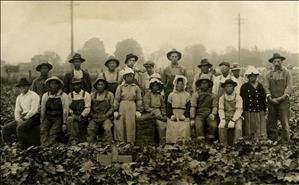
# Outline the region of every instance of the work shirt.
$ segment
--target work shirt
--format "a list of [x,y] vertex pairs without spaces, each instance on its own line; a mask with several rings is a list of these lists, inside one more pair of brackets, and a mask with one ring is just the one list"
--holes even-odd
[[141,87],[144,91],[149,89],[150,84],[149,82],[152,76],[157,74],[155,71],[154,73],[150,75],[146,72],[144,73],[142,73],[141,77],[142,75],[142,78]]
[[196,92],[197,90],[196,83],[200,78],[202,74],[207,75],[209,76],[211,81],[213,82],[215,77],[211,72],[205,73],[199,72],[197,73],[196,73],[193,79],[192,88],[193,92]]
[[187,72],[185,68],[185,67],[182,66],[178,64],[179,65],[171,65],[165,68],[162,73],[161,75],[162,81],[165,87],[165,91],[167,95],[168,94],[173,91],[173,81],[175,77],[175,75],[182,75],[186,77],[187,76]]
[[69,99],[68,95],[60,90],[55,94],[54,95],[49,92],[47,92],[42,96],[41,107],[41,120],[43,121],[45,119],[46,115],[46,104],[49,98],[61,98],[62,105],[63,111],[63,120],[65,124],[67,121],[69,110]]
[[267,98],[270,95],[275,98],[283,96],[285,94],[289,96],[291,95],[292,89],[292,77],[289,71],[284,67],[280,68],[282,69],[276,70],[270,70],[267,74],[265,80],[265,90]]
[[204,117],[205,117],[212,113],[214,115],[218,114],[217,113],[217,109],[218,105],[217,97],[213,93],[207,92],[203,92],[199,90],[194,93],[193,94],[191,98],[191,106],[190,117],[193,118],[197,115]]
[[[81,115],[85,117],[90,113],[91,101],[91,97],[89,93],[85,91],[82,90],[78,93],[77,93],[74,91],[70,93],[69,93],[68,97],[69,95],[69,105],[71,105],[72,101],[75,100],[84,100],[84,106],[85,106],[83,111],[82,111]],[[83,95],[84,93],[84,97]]]
[[115,94],[114,105],[114,109],[117,110],[119,109],[120,102],[123,101],[133,101],[136,103],[137,109],[139,112],[142,108],[142,102],[141,89],[135,84],[134,83],[130,84],[125,83],[118,86]]
[[37,93],[40,97],[41,100],[42,95],[49,90],[45,83],[46,79],[47,81],[48,76],[41,76],[33,80],[31,88],[31,90]]
[[231,77],[231,81],[232,80],[237,83],[237,86],[235,88],[235,92],[239,94],[240,94],[240,89],[241,87],[244,83],[244,78],[240,76],[237,78],[236,77],[232,75]]
[[22,117],[22,115],[26,115],[22,118],[27,119],[28,119],[35,115],[38,111],[40,106],[40,98],[38,94],[33,91],[29,90],[26,94],[22,94],[18,95],[16,100],[14,116],[16,121],[20,121]]
[[146,112],[150,112],[155,109],[160,109],[162,115],[166,115],[166,112],[165,101],[163,97],[160,93],[154,93],[150,91],[146,93],[143,98],[144,104],[144,109]]
[[[92,87],[89,73],[86,72],[82,70],[73,70],[70,72],[65,74],[63,81],[64,82],[63,91],[68,94],[69,93],[73,91],[73,86],[72,81],[74,78],[81,79],[82,81],[82,89],[90,93],[92,89]],[[81,74],[82,72],[82,76]],[[82,78],[79,78],[80,77]]]
[[119,83],[121,81],[120,78],[120,74],[118,73],[121,73],[117,70],[112,71],[108,70],[106,70],[104,71],[100,73],[99,72],[98,78],[102,78],[106,80],[109,83],[116,83],[114,82]]
[[[99,94],[98,92],[94,92],[91,94],[92,108],[92,116],[95,117],[101,114],[103,114],[103,111],[107,116],[111,116],[113,114],[113,110],[114,96],[112,93],[106,90],[103,93]],[[106,105],[106,107],[102,107],[100,108],[97,106],[103,106],[101,105]],[[101,112],[98,112],[99,111]]]
[[73,74],[74,72],[74,77],[75,79],[79,79],[83,78],[83,72],[80,68],[79,70],[74,69]]
[[229,102],[235,102],[233,109],[235,110],[232,116],[232,120],[235,121],[236,121],[241,118],[241,117],[243,110],[243,103],[242,99],[240,95],[236,94],[236,92],[234,92],[230,95],[226,94],[226,93],[219,98],[219,109],[218,111],[220,119],[223,120],[226,118],[226,107],[225,105],[226,101]]
[[[137,85],[141,86],[140,85],[142,81],[142,78],[140,73],[139,72],[135,72],[135,71],[139,71],[139,68],[138,70],[135,66],[132,68],[135,73],[134,72],[134,77],[136,81]],[[125,84],[125,82],[123,78],[124,71],[128,68],[129,68],[126,64],[123,69],[119,72],[121,84]]]

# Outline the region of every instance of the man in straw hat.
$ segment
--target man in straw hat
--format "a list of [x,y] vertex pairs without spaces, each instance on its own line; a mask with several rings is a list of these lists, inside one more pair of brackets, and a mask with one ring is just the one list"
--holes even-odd
[[74,91],[68,94],[69,98],[69,102],[70,106],[69,105],[70,113],[68,119],[67,125],[70,138],[70,143],[75,144],[79,142],[85,142],[86,140],[86,135],[88,123],[88,116],[90,112],[91,102],[91,98],[90,94],[82,89],[82,80],[80,79],[73,79],[72,83]]
[[57,142],[58,135],[62,132],[63,125],[66,126],[69,110],[69,99],[67,94],[62,91],[62,88],[64,84],[62,80],[55,76],[51,76],[53,77],[48,78],[45,82],[49,89],[49,91],[45,93],[42,97],[41,106],[41,118],[40,116],[41,122],[41,144],[46,146]]
[[233,63],[231,67],[231,72],[232,74],[231,79],[234,81],[238,84],[235,89],[236,92],[239,93],[240,93],[240,89],[241,87],[244,83],[244,79],[241,75],[240,77],[241,68],[240,68],[238,63]]
[[114,118],[116,119],[114,122],[114,130],[115,140],[122,142],[125,142],[133,144],[135,142],[136,130],[136,117],[141,117],[142,105],[142,101],[141,90],[134,82],[134,71],[130,68],[126,68],[123,73],[124,83],[118,86],[115,96],[114,103]]
[[230,79],[227,79],[223,84],[222,82],[221,86],[224,90],[224,94],[219,98],[218,113],[220,118],[219,131],[219,137],[220,143],[224,144],[225,145],[231,145],[241,138],[242,136],[242,121],[241,117],[243,110],[243,102],[241,97],[235,92],[235,88],[237,85],[237,83]]
[[49,71],[54,67],[51,64],[46,61],[42,61],[36,68],[36,71],[40,72],[40,76],[33,80],[31,89],[39,95],[41,100],[42,95],[46,92],[48,91],[47,86],[46,88],[45,82],[48,77]]
[[154,77],[149,80],[149,91],[147,91],[143,98],[144,104],[144,108],[145,112],[149,113],[154,117],[156,118],[156,125],[158,132],[159,142],[160,144],[165,143],[166,131],[166,122],[167,120],[165,102],[164,97],[160,94],[163,90],[163,84],[159,77],[158,79]]
[[22,78],[16,86],[16,87],[20,88],[21,94],[17,96],[14,115],[15,115],[15,120],[7,124],[2,128],[2,134],[4,143],[5,142],[12,142],[12,138],[11,136],[16,133],[17,134],[17,138],[20,145],[20,146],[25,148],[28,147],[33,144],[28,138],[28,134],[34,127],[39,125],[39,116],[38,112],[40,104],[40,98],[38,94],[33,91],[29,90],[31,85],[31,84],[26,78]]
[[267,106],[266,103],[266,96],[265,91],[263,86],[257,79],[260,73],[255,67],[249,66],[244,75],[248,78],[248,82],[242,85],[240,91],[240,95],[243,100],[243,107],[244,113],[243,111],[244,119],[243,132],[244,136],[249,137],[256,140],[261,139],[267,139],[266,123],[265,114]]
[[110,144],[113,138],[112,135],[112,131],[111,129],[113,125],[112,122],[113,112],[113,108],[114,96],[111,92],[107,90],[108,86],[108,82],[103,78],[99,77],[95,82],[93,86],[97,90],[91,94],[91,120],[89,123],[87,130],[87,139],[89,143],[91,143],[95,142],[97,134],[102,136],[102,141],[108,144]]
[[106,80],[107,82],[107,90],[115,94],[116,89],[117,87],[120,83],[121,79],[119,70],[117,69],[119,65],[120,64],[118,59],[113,56],[110,56],[105,63],[105,67],[106,66],[108,70],[105,70],[101,72],[98,76],[98,78],[102,78]]
[[75,53],[73,57],[69,60],[69,63],[73,64],[74,68],[72,71],[66,74],[65,75],[63,80],[64,84],[63,91],[67,93],[67,94],[73,91],[72,82],[73,78],[82,80],[82,89],[90,93],[91,91],[91,82],[89,73],[81,69],[81,65],[84,61],[85,63],[85,59],[81,57],[81,55],[77,53]]
[[[202,74],[199,80],[197,80],[195,84],[197,88],[196,87],[197,91],[193,93],[192,97],[191,98],[191,108],[190,113],[191,125],[195,125],[196,135],[199,138],[207,138],[213,140],[216,138],[217,128],[216,116],[217,114],[218,100],[216,96],[210,90],[213,85],[213,83],[211,79],[210,78],[211,76],[207,74]],[[206,129],[207,127],[206,132],[205,131],[205,127]]]
[[272,57],[268,61],[273,64],[274,68],[267,73],[265,80],[265,86],[266,96],[268,100],[268,117],[267,130],[269,139],[273,140],[277,140],[278,134],[277,121],[280,120],[283,129],[282,138],[282,142],[289,142],[290,138],[289,127],[289,110],[290,106],[289,97],[292,91],[292,77],[290,73],[286,68],[281,65],[286,58],[277,53],[274,53]]
[[[209,60],[204,58],[204,60],[203,58],[198,66],[197,66],[200,70],[200,72],[195,74],[194,79],[193,77],[193,81],[192,88],[193,92],[196,92],[196,83],[201,77],[201,75],[208,75],[211,81],[215,80],[214,79],[214,76],[212,72],[211,71],[212,66],[213,66],[209,61]],[[209,89],[212,90],[212,89],[213,88]]]

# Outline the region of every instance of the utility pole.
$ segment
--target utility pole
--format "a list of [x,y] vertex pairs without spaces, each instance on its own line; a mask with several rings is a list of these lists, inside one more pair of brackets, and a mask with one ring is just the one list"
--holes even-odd
[[71,51],[71,56],[73,56],[74,52],[74,30],[73,25],[74,27],[73,20],[73,0],[71,0],[70,5],[70,45],[71,43],[70,47]]
[[240,66],[241,62],[241,24],[245,24],[241,21],[245,21],[242,19],[241,20],[241,16],[239,12],[237,21],[238,27],[238,62]]

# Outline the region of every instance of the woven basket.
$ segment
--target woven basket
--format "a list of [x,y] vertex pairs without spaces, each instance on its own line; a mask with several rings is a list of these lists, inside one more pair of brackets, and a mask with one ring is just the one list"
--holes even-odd
[[136,119],[136,137],[135,144],[140,146],[145,145],[155,145],[157,144],[156,139],[157,138],[156,133],[156,119],[148,114],[142,114],[142,116],[140,118]]

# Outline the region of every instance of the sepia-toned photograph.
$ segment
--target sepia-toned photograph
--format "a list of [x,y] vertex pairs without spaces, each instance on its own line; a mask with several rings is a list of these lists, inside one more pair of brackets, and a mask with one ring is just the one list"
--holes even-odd
[[151,185],[270,185],[299,184],[299,2],[295,1],[79,1],[1,1],[1,84],[0,117],[0,184],[5,185]]

